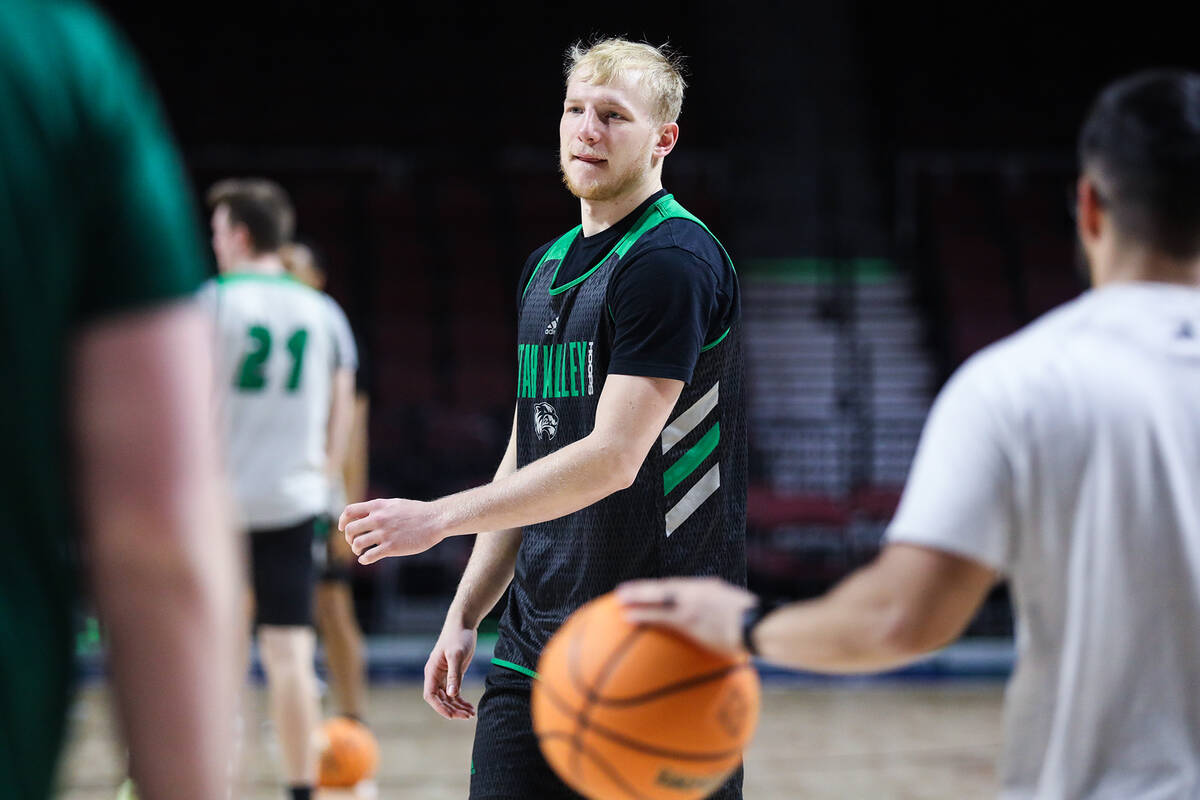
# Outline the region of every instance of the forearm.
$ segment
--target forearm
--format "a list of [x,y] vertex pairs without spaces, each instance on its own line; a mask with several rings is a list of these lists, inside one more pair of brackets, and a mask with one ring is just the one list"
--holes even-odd
[[350,438],[354,421],[355,406],[354,397],[354,372],[340,368],[334,373],[331,391],[331,401],[326,436],[326,471],[333,478],[341,479],[350,445]]
[[[483,618],[496,604],[507,588],[513,576],[517,554],[522,538],[521,528],[510,528],[477,536],[471,556],[446,618],[448,624],[457,624],[466,629],[476,629]],[[515,436],[513,436],[493,479],[493,483],[504,480],[516,472]]]
[[359,502],[365,499],[368,482],[369,452],[367,431],[369,412],[369,400],[365,394],[356,394],[354,401],[354,411],[348,448],[343,472],[347,503]]
[[478,536],[470,559],[446,618],[448,624],[456,624],[465,629],[475,629],[487,614],[497,603],[507,589],[513,577],[517,553],[522,539],[521,529],[508,529]]
[[[242,633],[243,619],[235,538],[226,519],[215,526],[196,519],[184,522],[176,515],[141,511],[112,514],[98,525],[99,541],[107,537],[100,528],[109,527],[157,533],[191,527],[197,547],[157,535],[143,537],[137,549],[97,547],[88,553],[97,607],[107,632],[110,672],[122,725],[133,757],[132,771],[143,798],[215,798],[224,796],[223,777],[227,772],[228,745],[240,671],[235,645]],[[211,522],[212,512],[202,514]]]
[[815,600],[789,604],[767,615],[755,628],[752,635],[759,653],[766,660],[794,668],[818,672],[837,673],[873,672],[901,666],[942,645],[945,641],[932,639],[908,607],[871,576],[869,567],[853,574],[825,596]]
[[[677,380],[614,375],[608,377],[597,407],[595,426],[590,434],[509,474],[499,475],[492,483],[429,503],[398,498],[374,500],[348,505],[338,522],[362,564],[370,564],[387,557],[409,555],[426,550],[450,536],[511,530],[561,517],[584,508],[632,484],[680,394],[683,383]],[[515,468],[516,416],[506,458]]]
[[447,536],[512,529],[561,517],[579,510],[629,486],[645,453],[630,454],[627,448],[607,444],[594,434],[565,447],[489,484],[435,500],[436,512],[443,522]]

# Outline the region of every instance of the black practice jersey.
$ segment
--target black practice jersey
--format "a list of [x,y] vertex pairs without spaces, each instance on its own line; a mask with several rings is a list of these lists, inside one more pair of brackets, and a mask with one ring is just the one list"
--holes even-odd
[[[524,466],[588,435],[594,428],[598,400],[609,373],[681,378],[676,371],[681,365],[688,380],[662,434],[644,462],[632,486],[570,515],[525,527],[495,653],[496,664],[532,671],[546,641],[576,607],[630,579],[687,575],[715,575],[737,584],[745,584],[746,443],[740,344],[740,310],[736,276],[731,260],[705,226],[667,194],[654,198],[614,228],[626,231],[580,275],[560,275],[560,267],[581,236],[578,226],[549,245],[522,281],[518,329],[518,394],[516,427],[518,466]],[[650,275],[660,263],[687,264],[709,296],[701,304],[710,314],[695,327],[709,337],[690,348],[682,336],[683,356],[671,352],[638,361],[638,347],[628,347],[631,369],[614,369],[614,348],[624,335],[615,309],[622,307],[622,274]],[[660,375],[652,358],[667,361]],[[662,350],[653,340],[648,351]]]

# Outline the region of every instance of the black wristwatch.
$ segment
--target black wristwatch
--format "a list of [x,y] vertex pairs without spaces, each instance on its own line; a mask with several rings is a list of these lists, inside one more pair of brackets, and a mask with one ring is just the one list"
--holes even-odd
[[753,640],[752,634],[755,627],[763,618],[773,610],[776,604],[767,603],[760,600],[755,605],[744,612],[742,620],[742,643],[747,652],[753,656],[759,656],[758,650]]

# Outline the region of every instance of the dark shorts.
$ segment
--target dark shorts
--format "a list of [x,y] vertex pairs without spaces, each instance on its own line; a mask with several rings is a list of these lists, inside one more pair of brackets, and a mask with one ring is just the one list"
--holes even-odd
[[340,538],[344,536],[336,527],[336,520],[324,515],[316,518],[315,522],[316,532],[313,544],[313,556],[319,584],[352,584],[353,555],[339,542],[335,542],[335,537]]
[[[533,729],[530,708],[530,678],[509,669],[493,665],[485,680],[485,691],[479,703],[471,767],[470,800],[586,800],[560,780],[543,758]],[[722,788],[712,795],[709,800],[741,800],[743,771],[740,766]]]
[[277,529],[251,530],[250,536],[252,584],[255,598],[255,625],[286,626],[312,626],[312,614],[314,578],[313,547],[315,519],[309,518],[293,526]]

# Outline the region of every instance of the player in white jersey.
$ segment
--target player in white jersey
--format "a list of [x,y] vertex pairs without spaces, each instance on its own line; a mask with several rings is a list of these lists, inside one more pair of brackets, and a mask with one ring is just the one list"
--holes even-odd
[[221,275],[203,288],[202,297],[215,315],[219,339],[218,386],[223,387],[222,410],[228,463],[237,504],[250,536],[258,643],[268,682],[272,714],[280,739],[286,776],[293,800],[310,799],[316,779],[318,753],[314,736],[320,717],[313,659],[316,638],[312,629],[313,539],[317,519],[327,513],[331,497],[331,477],[343,463],[352,419],[356,351],[346,318],[333,299],[287,276],[277,251],[291,236],[294,218],[289,199],[279,186],[264,180],[229,180],[214,185],[207,198],[212,211],[213,245]]
[[[336,528],[336,521],[348,502],[359,502],[365,499],[368,468],[367,428],[369,412],[369,398],[360,382],[355,395],[353,421],[346,459],[331,499],[328,520],[323,521],[326,539],[324,553],[318,548],[321,564],[315,590],[314,606],[316,627],[323,643],[333,697],[339,714],[364,723],[366,687],[363,634],[355,616],[352,588],[353,553],[345,539]],[[295,241],[281,248],[280,255],[289,275],[320,291],[326,283],[326,274],[312,248]]]
[[1006,697],[1006,744],[1000,772],[1002,798],[1197,800],[1200,796],[1200,74],[1158,71],[1136,75],[1106,88],[1094,106],[1081,134],[1076,225],[1095,288],[974,357],[949,381],[931,412],[897,516],[879,558],[819,599],[765,613],[745,591],[714,582],[671,581],[630,584],[620,589],[631,619],[677,626],[716,649],[757,651],[770,661],[829,673],[871,671],[896,666],[958,637],[998,576],[1009,579],[1017,615],[1017,666]]

